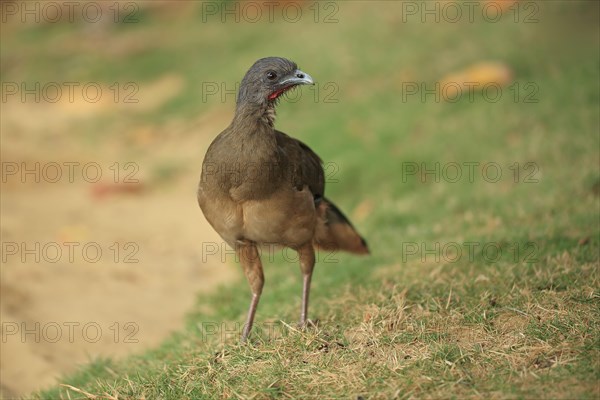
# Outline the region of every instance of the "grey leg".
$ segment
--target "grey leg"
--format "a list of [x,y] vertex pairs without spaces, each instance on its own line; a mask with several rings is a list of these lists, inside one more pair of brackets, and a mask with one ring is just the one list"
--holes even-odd
[[312,275],[315,263],[315,255],[312,243],[307,244],[298,250],[300,266],[303,276],[303,283],[302,302],[300,320],[300,327],[305,327],[308,315],[308,308],[310,289]]
[[261,261],[256,246],[252,243],[245,243],[236,249],[236,250],[248,281],[250,285],[252,293],[252,297],[245,325],[244,326],[241,338],[242,343],[246,341],[253,324],[256,311],[264,283],[264,276]]

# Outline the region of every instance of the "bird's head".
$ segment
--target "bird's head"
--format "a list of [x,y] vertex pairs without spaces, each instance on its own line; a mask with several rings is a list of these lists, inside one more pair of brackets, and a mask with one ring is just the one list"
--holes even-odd
[[244,77],[241,83],[237,102],[238,106],[252,106],[260,108],[272,108],[282,94],[300,85],[314,84],[311,76],[300,70],[295,63],[287,59],[278,57],[269,57],[260,59],[253,64]]

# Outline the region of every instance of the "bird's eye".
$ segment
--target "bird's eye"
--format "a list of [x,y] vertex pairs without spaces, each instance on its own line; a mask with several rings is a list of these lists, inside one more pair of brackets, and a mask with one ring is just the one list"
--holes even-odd
[[277,74],[273,71],[268,71],[266,76],[269,80],[273,80],[277,78]]

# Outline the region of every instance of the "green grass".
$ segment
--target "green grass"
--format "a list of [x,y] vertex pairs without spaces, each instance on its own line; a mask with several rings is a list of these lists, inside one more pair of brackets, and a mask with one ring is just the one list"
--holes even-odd
[[[403,23],[399,2],[340,2],[337,24],[314,23],[308,17],[297,24],[202,23],[199,10],[172,19],[147,10],[137,25],[108,27],[105,46],[93,52],[58,44],[76,41],[80,26],[52,26],[20,31],[2,41],[5,61],[19,54],[29,62],[6,73],[12,80],[60,80],[65,68],[73,79],[109,82],[132,80],[144,84],[170,72],[183,76],[186,88],[178,96],[150,113],[123,114],[123,121],[99,119],[85,129],[98,140],[143,123],[161,127],[173,119],[187,120],[220,106],[233,110],[233,98],[223,105],[217,97],[202,103],[201,82],[225,82],[232,86],[255,59],[268,55],[287,55],[318,80],[338,84],[337,103],[316,102],[306,96],[296,103],[279,105],[278,128],[299,137],[335,166],[336,181],[328,184],[327,195],[352,217],[372,248],[372,256],[363,259],[337,253],[316,266],[310,312],[318,327],[296,331],[302,280],[297,266],[280,257],[265,265],[266,283],[250,345],[239,346],[236,334],[206,334],[202,327],[232,328],[243,323],[250,293],[240,271],[238,282],[198,297],[197,306],[190,311],[185,329],[166,340],[159,348],[121,360],[100,359],[59,380],[83,392],[58,386],[36,394],[38,398],[86,398],[84,392],[109,398],[182,399],[213,398],[598,398],[600,373],[599,196],[599,46],[596,2],[539,2],[538,24],[516,24],[506,17],[497,23],[422,24],[416,18]],[[418,81],[431,85],[442,76],[482,60],[498,60],[510,66],[520,87],[533,82],[539,89],[536,103],[515,102],[507,87],[500,101],[491,104],[478,93],[473,102],[421,102],[418,96],[402,101],[402,81]],[[419,175],[401,178],[404,162],[435,163],[496,162],[502,167],[503,177],[497,184],[484,181],[479,166],[473,182],[422,181]],[[462,257],[407,256],[403,251],[410,244],[433,246],[462,245]],[[495,261],[478,250],[471,258],[465,253],[464,242],[492,243],[503,251]],[[115,57],[108,48],[137,34],[143,44]],[[535,183],[523,182],[528,161],[536,164]],[[514,183],[512,165],[520,165],[519,183]]]

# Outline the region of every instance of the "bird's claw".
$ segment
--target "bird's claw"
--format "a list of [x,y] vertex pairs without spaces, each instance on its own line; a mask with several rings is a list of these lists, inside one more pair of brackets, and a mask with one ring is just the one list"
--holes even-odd
[[306,319],[305,321],[300,321],[298,324],[298,328],[302,330],[309,328],[316,328],[318,324],[319,321],[317,320]]

